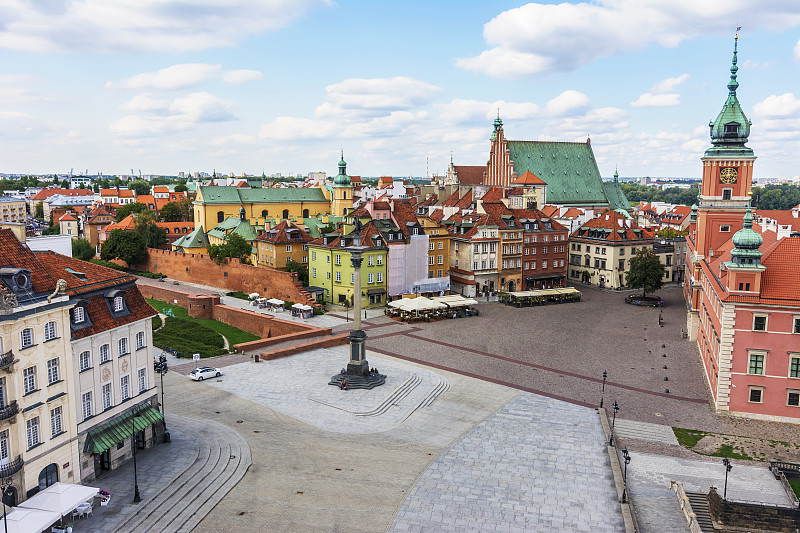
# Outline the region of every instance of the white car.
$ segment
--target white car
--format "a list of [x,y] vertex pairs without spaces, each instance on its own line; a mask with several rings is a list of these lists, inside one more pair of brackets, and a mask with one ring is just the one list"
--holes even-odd
[[191,371],[190,376],[192,380],[198,381],[202,381],[206,378],[218,377],[222,375],[218,368],[210,367],[199,367]]

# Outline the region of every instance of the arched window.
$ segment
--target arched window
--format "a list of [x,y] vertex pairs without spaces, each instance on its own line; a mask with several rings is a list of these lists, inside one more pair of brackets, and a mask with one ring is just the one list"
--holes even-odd
[[268,210],[264,209],[266,210],[262,210],[261,214],[262,218],[267,218],[268,216]]
[[58,468],[56,464],[52,463],[44,468],[40,473],[38,478],[39,486],[39,491],[43,490],[57,482],[58,482]]
[[308,209],[304,209],[302,213],[303,218],[309,218],[309,211]]
[[288,209],[284,209],[282,218],[284,219],[288,219],[289,217],[289,211]]
[[218,223],[220,223],[224,221],[224,211],[218,211],[217,214],[217,219]]

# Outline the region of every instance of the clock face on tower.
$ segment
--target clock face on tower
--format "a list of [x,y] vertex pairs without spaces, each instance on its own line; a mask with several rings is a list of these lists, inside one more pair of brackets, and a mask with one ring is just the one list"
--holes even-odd
[[720,170],[720,182],[726,184],[733,184],[737,182],[737,178],[738,174],[737,168],[733,167],[725,167]]

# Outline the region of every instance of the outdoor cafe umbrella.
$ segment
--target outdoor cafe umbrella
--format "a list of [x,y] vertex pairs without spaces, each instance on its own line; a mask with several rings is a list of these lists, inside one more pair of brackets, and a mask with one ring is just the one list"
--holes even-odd
[[61,519],[61,515],[56,512],[37,509],[29,509],[18,507],[13,507],[6,515],[6,525],[9,533],[40,533],[47,530],[53,524]]
[[57,482],[41,491],[18,506],[19,508],[45,510],[59,513],[59,516],[63,516],[73,511],[82,503],[92,498],[98,494],[99,489],[76,484]]

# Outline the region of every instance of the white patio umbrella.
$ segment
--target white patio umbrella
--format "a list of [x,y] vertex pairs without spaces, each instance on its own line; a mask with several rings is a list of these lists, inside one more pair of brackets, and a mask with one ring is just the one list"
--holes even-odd
[[98,494],[100,489],[81,485],[61,482],[57,482],[41,491],[18,506],[19,508],[44,510],[59,513],[59,516],[63,516],[71,512],[76,509],[78,505],[92,498]]
[[61,519],[61,515],[58,512],[35,509],[30,509],[15,507],[7,512],[6,519],[7,528],[9,533],[40,533],[46,530],[53,524]]
[[255,299],[259,297],[261,295],[257,292],[254,292],[249,294],[249,299]]

